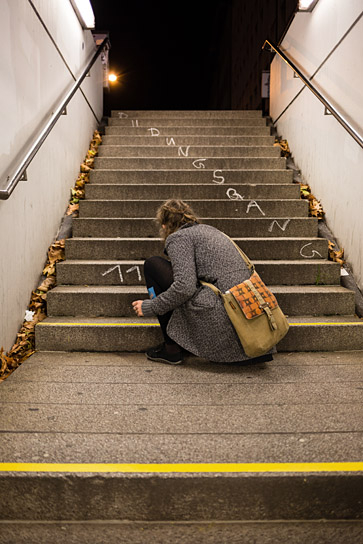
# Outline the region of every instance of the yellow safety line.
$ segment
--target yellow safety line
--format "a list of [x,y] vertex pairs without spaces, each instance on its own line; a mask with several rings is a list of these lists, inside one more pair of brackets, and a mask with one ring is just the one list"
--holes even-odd
[[183,463],[167,464],[145,463],[141,464],[133,463],[128,464],[66,463],[0,463],[0,472],[68,472],[81,473],[85,472],[92,473],[237,473],[271,473],[290,472],[294,473],[327,472],[363,472],[363,462],[323,462],[321,463]]
[[38,325],[45,326],[61,326],[59,325],[66,326],[105,326],[109,327],[116,326],[138,326],[140,327],[151,326],[160,327],[159,323],[147,323],[143,322],[139,323],[87,323],[79,322],[81,323],[53,322],[49,322],[45,323],[41,323]]
[[363,322],[314,322],[310,323],[304,322],[301,322],[297,323],[289,323],[291,327],[292,326],[303,326],[310,325],[308,326],[315,325],[326,325],[330,326],[335,325],[340,325],[347,326],[354,325],[358,325],[362,326]]
[[[152,326],[159,327],[159,323],[147,323],[143,322],[131,323],[93,323],[81,322],[77,323],[57,322],[42,322],[37,325],[40,326],[81,326],[102,326],[113,327],[111,326],[124,327],[130,326],[141,327]],[[358,326],[363,326],[363,322],[313,322],[309,323],[301,322],[296,323],[290,322],[290,326],[314,326],[325,325],[332,326],[337,325],[342,326],[349,326],[353,325]]]

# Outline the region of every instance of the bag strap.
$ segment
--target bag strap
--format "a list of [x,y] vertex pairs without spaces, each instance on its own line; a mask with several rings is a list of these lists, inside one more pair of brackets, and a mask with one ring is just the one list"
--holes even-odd
[[222,298],[222,294],[220,290],[214,285],[210,283],[206,282],[202,280],[199,280],[199,284],[200,283],[203,285],[210,287],[213,292],[219,297]]
[[[224,236],[230,240],[230,241],[235,247],[246,264],[248,268],[252,273],[256,270],[254,265],[243,251],[228,235],[221,231]],[[201,284],[210,287],[215,294],[221,298],[222,298],[222,294],[220,290],[214,285],[210,283],[200,280],[199,280]]]
[[255,267],[248,257],[243,251],[236,243],[233,239],[231,239],[228,235],[223,232],[222,233],[223,235],[230,240],[237,250],[246,264],[250,271],[253,272],[255,271]]
[[251,280],[245,280],[244,284],[245,283],[247,284],[251,291],[255,296],[258,302],[260,307],[265,313],[268,319],[269,325],[272,331],[277,329],[277,324],[275,319],[268,304],[264,299],[257,289],[255,287]]

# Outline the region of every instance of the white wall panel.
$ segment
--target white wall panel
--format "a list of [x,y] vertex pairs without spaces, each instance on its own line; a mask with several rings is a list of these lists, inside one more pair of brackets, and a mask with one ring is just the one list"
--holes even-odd
[[[9,199],[0,203],[0,345],[7,349],[11,347],[22,322],[32,291],[38,284],[47,249],[54,240],[69,200],[70,190],[75,181],[97,122],[82,93],[78,90],[67,109],[67,115],[60,118],[28,169],[28,182],[20,182]],[[1,0],[0,5],[0,30],[2,38],[2,47],[0,55],[0,81],[1,89],[0,116],[1,120],[0,143],[0,176],[2,181],[17,164],[22,152],[26,149],[74,82],[71,75],[28,1],[24,0]],[[95,49],[91,32],[82,29],[69,1],[49,0],[34,0],[35,5],[71,69],[77,77],[87,63]],[[102,67],[99,59],[91,72],[91,77],[84,80],[83,89],[98,118],[102,117]]]
[[[352,268],[356,280],[363,289],[363,150],[332,116],[324,116],[324,105],[306,88],[299,94],[302,86],[299,80],[293,78],[293,71],[276,56],[271,65],[271,88],[270,111],[272,118],[278,120],[276,125],[279,135],[287,139],[294,159],[306,182],[310,184],[313,192],[321,201],[326,214],[327,223],[345,251],[345,255]],[[362,65],[363,51],[363,17],[356,22],[363,8],[363,0],[320,0],[312,13],[298,13],[295,18],[282,44],[282,48],[304,73],[310,76],[326,60],[312,82],[343,115],[359,133],[363,135],[363,73]],[[357,22],[342,41],[344,34]]]

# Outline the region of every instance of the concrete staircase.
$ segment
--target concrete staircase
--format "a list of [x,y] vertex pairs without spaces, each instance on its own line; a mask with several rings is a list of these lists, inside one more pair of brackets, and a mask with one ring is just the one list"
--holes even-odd
[[[48,318],[36,326],[36,352],[0,386],[0,544],[153,543],[231,544],[235,543],[350,544],[363,542],[363,480],[362,441],[363,345],[362,322],[354,316],[354,294],[340,286],[340,266],[327,260],[327,241],[317,237],[317,220],[308,217],[307,201],[303,201],[259,112],[113,112],[72,235],[66,242],[66,260],[57,266],[57,287],[48,293]],[[143,259],[163,250],[153,218],[161,200],[177,196],[189,200],[202,219],[231,235],[248,254],[267,283],[271,285],[292,325],[273,362],[264,364],[215,364],[189,356],[185,365],[173,366],[150,362],[141,352],[161,339],[157,320],[135,319],[131,311],[131,300],[147,296],[143,281]]]
[[233,237],[255,263],[257,269],[277,297],[291,324],[290,332],[278,346],[278,351],[345,350],[363,349],[362,323],[354,316],[354,293],[340,286],[340,266],[327,260],[328,250],[327,240],[317,237],[318,227],[317,220],[308,216],[308,202],[300,199],[299,186],[292,183],[292,172],[286,169],[285,159],[281,157],[264,119],[259,111],[151,111],[125,112],[113,111],[91,175],[91,182],[86,188],[86,199],[80,202],[80,217],[74,220],[73,237],[66,241],[66,261],[57,265],[57,287],[48,293],[48,318],[36,326],[36,346],[39,351],[142,351],[161,340],[159,328],[155,319],[135,319],[131,305],[133,300],[147,296],[143,281],[143,262],[146,257],[162,253],[163,249],[153,217],[160,203],[167,198],[177,197],[189,201],[203,221],[216,227]]

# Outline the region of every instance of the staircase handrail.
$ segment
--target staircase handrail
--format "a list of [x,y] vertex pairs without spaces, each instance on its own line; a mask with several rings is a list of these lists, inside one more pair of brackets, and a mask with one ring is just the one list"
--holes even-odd
[[10,196],[20,180],[29,165],[37,153],[51,131],[78,89],[94,64],[105,47],[110,45],[109,39],[107,36],[99,46],[89,62],[64,99],[57,108],[51,117],[51,119],[47,122],[39,135],[33,143],[21,161],[15,172],[12,176],[8,175],[5,184],[5,188],[0,189],[0,200],[7,200]]
[[271,51],[275,51],[296,74],[316,97],[320,100],[325,107],[327,111],[329,111],[343,127],[363,149],[363,138],[351,125],[344,117],[329,101],[304,75],[294,63],[280,48],[266,39],[262,48],[265,49],[267,44],[269,46]]

